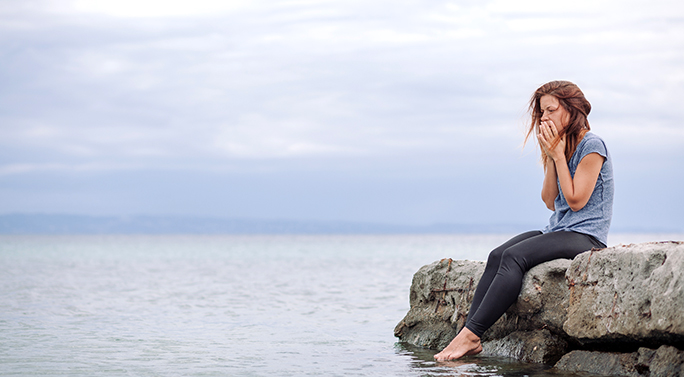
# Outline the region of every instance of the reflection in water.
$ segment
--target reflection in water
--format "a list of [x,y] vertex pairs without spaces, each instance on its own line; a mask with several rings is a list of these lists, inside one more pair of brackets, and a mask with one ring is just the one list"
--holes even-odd
[[395,345],[396,354],[408,359],[410,367],[422,377],[440,376],[467,377],[478,376],[529,377],[571,376],[573,375],[554,372],[551,365],[519,362],[508,358],[477,356],[465,357],[461,359],[447,362],[436,362],[433,357],[438,351],[418,347],[398,341]]

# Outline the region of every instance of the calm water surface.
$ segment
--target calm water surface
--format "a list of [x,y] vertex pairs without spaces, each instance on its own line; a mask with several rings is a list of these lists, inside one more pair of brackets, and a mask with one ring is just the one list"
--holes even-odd
[[[548,366],[523,364],[504,359],[472,358],[457,362],[436,364],[431,357],[436,352],[402,345],[393,336],[393,328],[408,311],[408,293],[413,273],[421,266],[442,258],[484,260],[489,250],[507,239],[508,235],[405,235],[397,236],[0,236],[0,376],[303,376],[549,376]],[[610,244],[670,239],[651,235],[612,236]]]

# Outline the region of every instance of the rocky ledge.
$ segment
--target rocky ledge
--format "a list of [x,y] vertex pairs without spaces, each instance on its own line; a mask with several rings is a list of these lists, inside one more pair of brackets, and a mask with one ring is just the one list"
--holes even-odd
[[[525,275],[522,289],[517,301],[483,336],[483,355],[510,357],[529,362],[554,363],[557,370],[619,376],[678,376],[684,373],[684,309],[684,242],[669,241],[616,246],[582,253],[572,260],[556,260],[536,266]],[[445,259],[422,267],[414,276],[410,291],[410,310],[395,329],[395,335],[404,342],[437,350],[445,347],[464,325],[474,292],[484,268],[484,262]]]

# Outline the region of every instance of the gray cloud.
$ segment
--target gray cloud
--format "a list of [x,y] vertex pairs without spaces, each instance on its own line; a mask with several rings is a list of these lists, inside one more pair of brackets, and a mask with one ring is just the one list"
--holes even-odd
[[188,7],[179,2],[164,4],[155,1],[79,2],[4,2],[0,8],[0,133],[0,176],[7,188],[32,174],[86,174],[154,170],[186,172],[262,172],[266,175],[298,170],[335,171],[354,179],[381,171],[408,177],[423,174],[446,177],[455,172],[466,172],[473,179],[499,175],[511,165],[500,166],[496,161],[521,159],[520,147],[527,96],[540,84],[551,79],[569,79],[579,83],[595,107],[590,119],[595,131],[606,138],[615,154],[635,168],[655,166],[676,171],[684,161],[684,106],[684,6],[678,2],[660,0],[648,2],[576,2],[570,10],[564,5],[538,1],[441,2],[437,3],[373,1],[236,2],[226,8],[224,2],[199,1]]

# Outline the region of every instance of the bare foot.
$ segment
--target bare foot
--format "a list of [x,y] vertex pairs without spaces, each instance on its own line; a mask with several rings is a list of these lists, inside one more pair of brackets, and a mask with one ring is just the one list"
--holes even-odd
[[464,327],[459,333],[444,350],[434,356],[434,358],[438,361],[454,360],[464,356],[479,354],[482,350],[480,338],[473,333],[468,329]]

